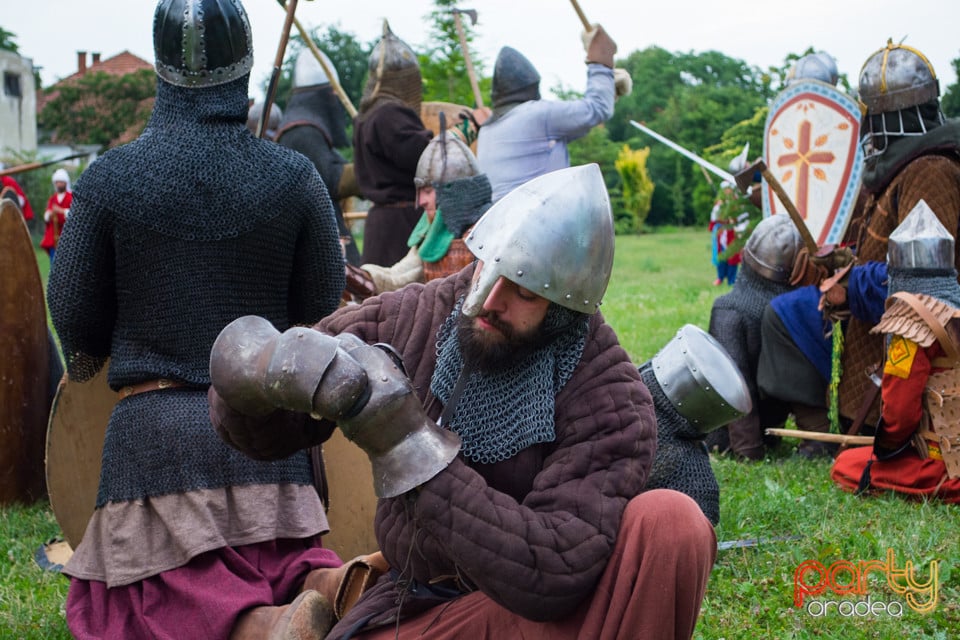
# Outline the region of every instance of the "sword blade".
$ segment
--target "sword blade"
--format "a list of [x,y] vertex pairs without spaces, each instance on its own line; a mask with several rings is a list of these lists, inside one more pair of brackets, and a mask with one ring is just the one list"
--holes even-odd
[[670,147],[702,167],[734,185],[736,184],[736,180],[734,176],[728,172],[723,170],[697,155],[642,124],[631,119],[630,124]]

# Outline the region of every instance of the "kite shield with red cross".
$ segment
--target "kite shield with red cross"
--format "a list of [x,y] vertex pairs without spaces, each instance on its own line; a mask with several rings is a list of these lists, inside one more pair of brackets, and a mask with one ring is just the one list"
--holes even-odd
[[[860,111],[855,100],[829,84],[813,80],[805,80],[791,85],[778,94],[771,106],[765,127],[763,157],[767,166],[793,201],[818,245],[837,244],[842,240],[854,208],[859,188],[863,162],[859,143]],[[763,185],[762,202],[764,216],[787,213],[769,185]]]

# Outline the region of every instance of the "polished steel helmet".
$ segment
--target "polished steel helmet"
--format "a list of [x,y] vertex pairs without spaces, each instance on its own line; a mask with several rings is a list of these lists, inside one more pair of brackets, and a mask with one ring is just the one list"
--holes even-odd
[[799,232],[788,215],[782,214],[769,216],[758,223],[750,235],[742,252],[742,260],[757,274],[769,280],[780,283],[785,283],[789,281],[797,254],[804,245]]
[[804,80],[815,80],[835,86],[840,78],[836,62],[833,57],[823,51],[804,55],[791,68],[787,77],[787,85]]
[[511,191],[488,210],[466,237],[466,245],[483,264],[479,276],[467,296],[463,308],[464,315],[475,316],[480,312],[487,297],[499,278],[503,277],[559,305],[588,314],[594,313],[599,307],[611,274],[614,251],[613,217],[608,194],[598,164],[589,164],[554,171],[535,178]]
[[651,359],[652,369],[659,385],[678,413],[686,419],[699,433],[704,434],[729,423],[752,411],[752,401],[745,379],[728,353],[715,338],[695,325],[688,324],[680,328],[672,340]]
[[[292,84],[293,88],[330,84],[331,76],[329,76],[312,50],[304,49],[298,56],[294,66]],[[335,81],[339,84],[339,77],[335,67],[326,54],[317,49],[325,64],[330,70]]]
[[914,207],[903,221],[889,236],[887,262],[889,268],[914,269],[949,270],[954,269],[954,239],[925,201],[921,199]]
[[460,179],[474,176],[480,173],[478,162],[475,156],[468,146],[456,136],[448,135],[442,130],[439,136],[434,137],[428,144],[419,158],[414,179],[415,186],[419,188],[429,185],[436,186]]
[[160,0],[155,10],[153,32],[157,75],[170,84],[187,87],[202,87],[220,85],[237,79],[249,73],[253,64],[252,32],[246,12],[239,0]]
[[[889,39],[887,46],[873,53],[862,66],[859,79],[858,98],[864,118],[861,134],[861,142],[866,160],[879,156],[887,149],[889,136],[920,136],[945,122],[937,101],[939,94],[939,83],[931,63],[920,51],[904,45],[895,45]],[[921,106],[930,103],[937,104],[934,114],[925,116],[921,112]]]

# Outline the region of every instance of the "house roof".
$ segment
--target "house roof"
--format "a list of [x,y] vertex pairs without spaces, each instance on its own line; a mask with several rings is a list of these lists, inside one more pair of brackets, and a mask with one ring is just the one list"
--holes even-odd
[[44,105],[58,95],[58,88],[61,84],[72,82],[87,74],[101,72],[112,75],[121,76],[136,72],[142,69],[154,69],[153,64],[133,54],[127,50],[112,57],[104,59],[96,59],[98,54],[94,56],[95,61],[90,64],[85,63],[87,53],[83,53],[84,63],[78,71],[62,79],[44,90],[38,91],[37,104],[37,113],[42,112]]

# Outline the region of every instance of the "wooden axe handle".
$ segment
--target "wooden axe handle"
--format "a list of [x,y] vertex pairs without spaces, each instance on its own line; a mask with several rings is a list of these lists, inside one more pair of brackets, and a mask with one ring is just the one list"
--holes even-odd
[[583,26],[584,30],[588,32],[592,30],[592,25],[587,19],[577,0],[571,0],[571,3],[579,18]]
[[819,248],[816,242],[805,223],[800,213],[777,179],[768,168],[764,165],[761,170],[761,174],[773,190],[791,218],[811,256],[818,254]]
[[864,446],[873,444],[874,440],[874,436],[866,436],[816,432],[811,431],[775,428],[765,429],[765,434],[784,437],[790,437],[823,442],[838,443],[843,445]]
[[463,29],[459,11],[454,11],[453,14],[456,28],[460,42],[469,79],[474,96],[477,109],[484,106],[482,94],[479,87],[475,71],[472,62],[467,40]]

